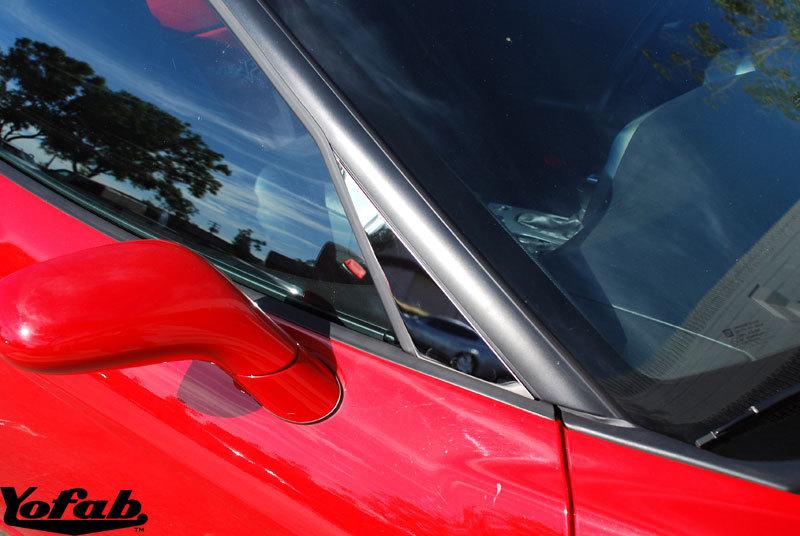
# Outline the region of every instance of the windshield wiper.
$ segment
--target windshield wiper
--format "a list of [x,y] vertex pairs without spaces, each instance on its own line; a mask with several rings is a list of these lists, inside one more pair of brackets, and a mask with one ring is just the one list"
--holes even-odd
[[800,393],[800,383],[776,393],[776,394],[748,407],[742,414],[732,419],[726,423],[712,430],[695,440],[694,444],[698,447],[705,448],[711,443],[730,433],[744,424],[749,422],[756,417]]

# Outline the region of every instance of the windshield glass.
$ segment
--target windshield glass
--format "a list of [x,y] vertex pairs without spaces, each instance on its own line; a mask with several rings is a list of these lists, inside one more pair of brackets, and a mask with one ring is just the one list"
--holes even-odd
[[559,2],[455,2],[277,1],[271,3],[281,18],[437,203],[633,420],[690,442],[754,402],[800,381],[800,247],[800,150],[800,9],[794,1],[724,0],[566,0]]

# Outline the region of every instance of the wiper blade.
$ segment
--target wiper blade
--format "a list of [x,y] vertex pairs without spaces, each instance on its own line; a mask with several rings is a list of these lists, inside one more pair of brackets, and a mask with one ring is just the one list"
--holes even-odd
[[800,383],[789,388],[783,390],[770,397],[763,400],[749,407],[740,415],[732,419],[728,422],[712,430],[695,440],[694,444],[698,447],[704,448],[743,425],[744,423],[748,423],[756,417],[800,393]]

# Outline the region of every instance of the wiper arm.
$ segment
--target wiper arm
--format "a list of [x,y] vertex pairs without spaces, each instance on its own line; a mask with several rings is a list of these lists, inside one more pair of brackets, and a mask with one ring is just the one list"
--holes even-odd
[[781,391],[770,397],[750,406],[745,412],[726,423],[710,431],[694,441],[696,447],[704,448],[713,442],[728,434],[745,423],[749,422],[757,416],[771,409],[781,403],[799,394],[800,394],[800,383]]

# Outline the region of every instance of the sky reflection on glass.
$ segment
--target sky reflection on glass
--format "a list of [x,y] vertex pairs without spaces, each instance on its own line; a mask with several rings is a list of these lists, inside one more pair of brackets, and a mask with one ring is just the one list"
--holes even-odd
[[[185,121],[214,150],[224,155],[233,172],[216,195],[192,200],[197,210],[190,220],[204,229],[216,222],[220,237],[230,241],[241,228],[250,228],[273,249],[293,258],[314,259],[322,244],[331,238],[331,218],[340,220],[343,210],[331,199],[303,197],[301,189],[323,190],[332,186],[318,149],[307,132],[249,57],[244,54],[235,43],[204,39],[189,40],[189,36],[160,26],[148,11],[145,4],[109,5],[104,2],[87,2],[84,9],[77,9],[73,3],[32,1],[0,4],[0,17],[13,23],[0,25],[0,46],[7,50],[17,37],[26,37],[62,48],[68,55],[87,63],[115,90],[123,89]],[[154,201],[154,194],[104,176],[101,182],[141,199]],[[339,241],[349,238],[337,232]]]
[[142,232],[182,241],[214,258],[217,263],[256,288],[344,322],[344,316],[379,337],[391,340],[385,315],[369,276],[359,278],[348,272],[342,261],[352,258],[364,262],[317,145],[262,72],[212,10],[199,1],[64,2],[47,0],[27,0],[0,4],[0,75],[8,91],[0,99],[0,135],[3,152],[38,165],[37,173],[44,172],[104,209],[109,208]]

